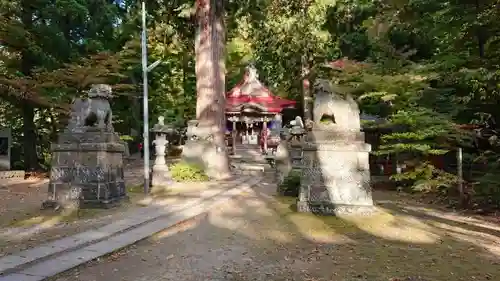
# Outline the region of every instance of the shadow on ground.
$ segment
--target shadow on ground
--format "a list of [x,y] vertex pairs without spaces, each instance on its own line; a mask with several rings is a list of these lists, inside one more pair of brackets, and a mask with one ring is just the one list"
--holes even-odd
[[421,205],[414,205],[386,199],[381,205],[379,214],[369,218],[353,217],[335,218],[296,213],[291,208],[294,202],[289,198],[278,198],[273,196],[274,186],[268,182],[263,184],[204,215],[162,232],[123,251],[64,274],[53,280],[106,280],[110,281],[127,280],[183,280],[222,280],[233,281],[256,280],[276,281],[287,280],[368,280],[373,281],[396,280],[425,280],[434,281],[457,280],[494,280],[500,266],[500,227],[448,213],[444,213]]
[[144,195],[142,185],[137,184],[137,179],[142,182],[142,162],[127,171],[126,182],[130,183],[127,188],[130,200],[121,202],[116,208],[106,209],[88,209],[56,211],[50,209],[44,210],[40,209],[42,203],[47,197],[47,188],[38,191],[36,195],[19,195],[20,198],[5,198],[3,206],[10,207],[4,212],[0,207],[0,257],[9,254],[15,254],[21,251],[68,236],[107,225],[127,219],[134,213],[141,212],[142,208],[150,205],[151,201],[155,201],[151,208],[161,212],[176,202],[195,199],[202,199],[201,195],[202,191],[217,191],[221,186],[214,182],[186,183],[176,183],[168,187],[168,191],[162,191],[148,196]]

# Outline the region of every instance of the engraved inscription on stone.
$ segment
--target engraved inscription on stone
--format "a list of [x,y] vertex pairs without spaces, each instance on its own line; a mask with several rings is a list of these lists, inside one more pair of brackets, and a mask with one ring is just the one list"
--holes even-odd
[[73,200],[75,200],[80,199],[80,198],[82,191],[81,187],[77,186],[72,186],[68,194],[68,199]]
[[69,182],[73,179],[74,173],[74,168],[70,167],[52,167],[51,170],[51,177],[54,181],[61,182]]

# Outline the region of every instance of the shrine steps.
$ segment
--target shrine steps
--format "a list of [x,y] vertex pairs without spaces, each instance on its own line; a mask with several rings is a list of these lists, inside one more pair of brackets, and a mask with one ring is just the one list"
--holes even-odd
[[261,151],[259,146],[249,145],[236,145],[234,148],[234,154],[232,158],[244,159],[250,161],[250,160],[260,162],[265,161],[265,158]]
[[235,148],[234,153],[231,157],[231,164],[233,171],[238,174],[253,175],[262,175],[268,171],[270,171],[271,167],[262,154],[260,149],[258,146],[242,145],[237,145]]

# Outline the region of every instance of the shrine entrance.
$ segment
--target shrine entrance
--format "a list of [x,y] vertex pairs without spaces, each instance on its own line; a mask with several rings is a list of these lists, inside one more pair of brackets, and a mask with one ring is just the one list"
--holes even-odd
[[260,144],[261,138],[264,132],[268,127],[269,121],[273,118],[266,116],[238,115],[230,115],[227,119],[227,127],[230,128],[231,135],[236,145],[252,145],[256,146]]
[[248,66],[242,81],[227,93],[226,100],[226,110],[225,110],[227,125],[227,134],[232,139],[231,143],[235,146],[246,146],[250,148],[259,148],[266,154],[270,139],[270,129],[280,130],[282,125],[281,122],[281,112],[283,109],[295,106],[295,101],[284,99],[273,95],[268,88],[259,81],[256,69],[252,66]]

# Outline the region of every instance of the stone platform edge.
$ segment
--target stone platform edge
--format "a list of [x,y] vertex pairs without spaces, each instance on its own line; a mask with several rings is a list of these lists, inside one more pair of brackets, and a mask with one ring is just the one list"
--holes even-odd
[[[159,214],[154,214],[131,226],[125,223],[121,225],[123,229],[110,233],[109,229],[113,224],[57,240],[41,246],[12,255],[8,255],[0,258],[0,281],[41,281],[75,267],[124,248],[181,222],[203,214],[214,206],[224,202],[241,193],[251,188],[260,182],[259,178],[247,176],[240,180],[226,182],[222,185],[236,185],[206,198],[201,198],[193,202],[181,205],[173,210]],[[143,212],[138,213],[135,217],[144,217],[147,210],[139,209]],[[149,208],[159,207],[154,205],[145,208]],[[84,237],[91,241],[83,241]],[[120,225],[114,225],[115,229]],[[137,222],[133,217],[132,221]]]

